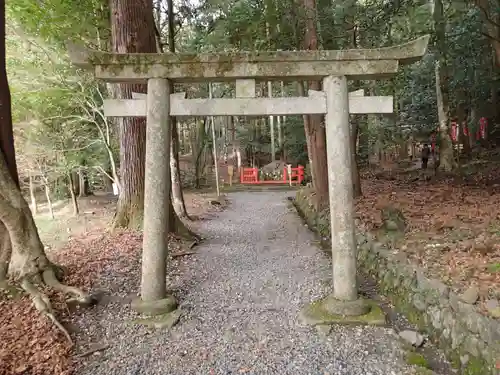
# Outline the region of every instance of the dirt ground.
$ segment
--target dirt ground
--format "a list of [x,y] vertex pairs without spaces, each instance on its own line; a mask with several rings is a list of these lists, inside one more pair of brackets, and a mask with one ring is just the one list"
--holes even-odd
[[[478,286],[482,301],[491,298],[500,298],[500,170],[499,163],[476,161],[463,166],[459,175],[434,177],[432,168],[424,173],[412,163],[387,166],[378,171],[371,170],[362,174],[363,197],[356,202],[357,214],[367,228],[376,230],[381,224],[380,209],[389,205],[400,208],[407,221],[407,232],[393,243],[394,250],[405,252],[411,260],[419,264],[435,277],[439,277],[456,291],[462,291],[473,284]],[[129,271],[128,257],[139,257],[142,239],[140,233],[122,232],[108,234],[107,229],[114,213],[116,197],[101,194],[80,199],[80,216],[74,217],[68,201],[54,203],[55,220],[50,219],[46,206],[41,205],[36,220],[41,236],[51,258],[68,267],[69,275],[67,282],[89,290],[101,271],[116,267],[117,277]],[[26,297],[13,302],[0,296],[0,375],[23,374],[70,374],[73,368],[74,351],[50,322],[35,311]],[[221,209],[210,204],[214,196],[213,192],[187,192],[186,202],[190,215],[205,217],[214,209]],[[70,321],[62,296],[51,294],[56,310],[63,320]],[[190,224],[196,231],[196,221]],[[181,246],[172,242],[172,246]]]
[[[66,267],[68,275],[64,282],[89,291],[103,272],[110,273],[118,279],[138,270],[130,267],[138,268],[142,244],[142,234],[128,231],[109,231],[109,225],[114,214],[116,203],[116,197],[105,194],[98,194],[79,199],[80,215],[74,216],[71,204],[67,201],[54,202],[54,219],[51,218],[46,204],[40,204],[35,220],[50,259]],[[45,316],[41,316],[34,308],[30,300],[17,290],[5,293],[0,289],[0,375],[22,374],[27,375],[67,375],[73,372],[75,360],[75,349]],[[190,215],[198,220],[187,222],[188,226],[195,230],[197,222],[210,216],[211,212],[223,209],[226,201],[221,197],[222,205],[210,204],[216,198],[214,192],[186,192],[185,197],[187,209]],[[79,312],[69,310],[63,296],[47,290],[57,316],[71,333],[72,320]],[[171,253],[182,250],[183,244],[173,238],[169,245]]]
[[357,214],[366,227],[375,230],[381,225],[381,208],[391,206],[398,208],[403,212],[407,222],[407,229],[403,238],[394,239],[393,248],[397,251],[404,251],[410,259],[426,269],[434,277],[438,277],[456,291],[461,292],[473,285],[477,286],[480,292],[481,300],[500,298],[500,170],[498,163],[477,161],[462,166],[460,173],[448,176],[435,177],[433,170],[424,171],[407,165],[403,168],[393,168],[377,172],[368,172],[364,174],[362,183],[363,195],[357,202]]
[[[103,231],[107,231],[114,215],[116,206],[117,198],[111,194],[97,192],[93,195],[87,197],[79,198],[79,203],[80,213],[77,217],[73,215],[73,208],[69,200],[53,202],[54,219],[51,218],[48,207],[46,203],[39,204],[37,213],[35,219],[42,241],[45,245],[47,250],[55,250],[62,246],[72,239],[85,237],[89,241],[101,235]],[[185,194],[185,199],[189,214],[195,217],[202,216],[210,206],[209,201],[215,199],[215,194],[209,190],[204,192],[188,191]]]

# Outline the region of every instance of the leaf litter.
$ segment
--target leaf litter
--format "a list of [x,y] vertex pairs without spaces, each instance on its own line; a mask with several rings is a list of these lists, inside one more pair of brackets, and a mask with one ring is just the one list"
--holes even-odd
[[363,196],[356,201],[357,216],[368,229],[375,230],[381,226],[381,208],[389,206],[396,207],[402,211],[407,221],[408,227],[403,238],[393,245],[395,250],[404,252],[410,260],[421,266],[433,277],[439,277],[455,291],[462,292],[472,284],[478,287],[482,301],[491,298],[500,298],[500,169],[491,168],[487,173],[476,173],[472,177],[458,178],[454,176],[446,178],[408,178],[408,176],[394,178],[394,172],[388,180],[372,174],[367,176],[362,182]]
[[[73,324],[89,309],[71,310],[63,296],[50,290],[46,291],[51,299],[58,318],[69,330],[72,335],[78,336],[77,345],[72,348],[65,338],[46,317],[39,314],[32,305],[31,300],[21,294],[12,297],[0,292],[0,375],[72,375],[82,358],[92,351],[88,346],[93,335],[82,340],[87,332],[78,333],[78,324]],[[95,229],[69,240],[61,249],[49,253],[50,260],[65,267],[65,282],[71,285],[76,285],[86,290],[100,289],[103,285],[109,288],[106,292],[109,296],[115,294],[137,295],[140,278],[140,263],[142,244],[142,234],[134,231],[120,230],[111,233],[104,229]],[[188,212],[193,212],[201,217],[211,211],[224,209],[224,204],[217,206],[209,205],[210,198],[208,194],[191,194],[185,198]],[[171,236],[169,246],[171,255],[181,252],[184,246],[178,238]],[[175,260],[172,256],[170,260],[174,268],[187,261],[189,257],[182,256]],[[90,307],[90,314],[94,314],[101,306]],[[92,355],[100,355],[97,349]],[[106,346],[98,343],[104,349]]]

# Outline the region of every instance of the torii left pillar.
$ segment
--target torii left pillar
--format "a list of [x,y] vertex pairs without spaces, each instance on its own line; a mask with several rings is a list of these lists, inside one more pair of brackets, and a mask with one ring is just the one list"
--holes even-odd
[[167,79],[159,78],[152,78],[148,80],[147,96],[146,135],[145,184],[142,265],[141,298],[133,303],[135,310],[151,315],[163,314],[174,310],[176,306],[175,300],[171,297],[166,295],[166,264],[168,252],[168,232],[169,208],[168,201],[171,182],[170,177],[170,142],[171,128],[170,105],[170,86]]

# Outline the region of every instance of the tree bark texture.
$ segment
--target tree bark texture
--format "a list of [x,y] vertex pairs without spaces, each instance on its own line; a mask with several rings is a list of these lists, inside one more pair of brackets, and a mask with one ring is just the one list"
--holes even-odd
[[447,47],[445,38],[446,36],[445,32],[446,26],[444,16],[443,0],[435,0],[434,21],[436,37],[437,59],[435,69],[436,87],[440,140],[440,155],[439,168],[447,173],[452,170],[454,166],[453,147],[450,136],[449,121],[449,86],[448,71],[446,53]]
[[[5,6],[5,2],[2,3],[2,14],[0,28],[1,37],[0,46],[0,137],[0,158],[4,158],[3,164],[7,168],[7,172],[17,188],[19,188],[19,180],[15,155],[12,121],[11,104],[11,98],[6,69],[6,56],[5,39],[6,33]],[[10,260],[12,247],[8,231],[3,222],[0,222],[0,282],[6,279]]]
[[[329,202],[328,189],[328,171],[326,149],[326,134],[324,124],[324,115],[308,115],[309,121],[304,122],[307,143],[310,148],[312,165],[311,165],[313,184],[316,194],[315,199],[316,208],[321,209],[327,207]],[[318,41],[316,21],[316,0],[301,0],[306,14],[306,30],[304,38],[304,50],[318,50]],[[309,88],[313,90],[321,90],[321,82],[315,81],[309,82]]]
[[[170,157],[171,178],[172,188],[172,194],[171,198],[173,203],[173,207],[177,215],[182,218],[187,218],[188,216],[183,195],[182,187],[182,183],[180,175],[179,156],[179,137],[172,134],[171,140]],[[172,118],[172,133],[177,133],[177,121],[175,121],[175,118]]]
[[[121,189],[114,222],[114,227],[141,228],[143,223],[144,205],[145,154],[146,126],[144,118],[125,118],[121,121],[119,134],[120,140],[120,157]],[[113,52],[122,53],[153,53],[157,52],[154,28],[153,7],[151,0],[111,0],[111,28]],[[140,84],[121,84],[116,88],[115,97],[130,100],[132,92],[147,93],[147,86]]]
[[[180,148],[178,126],[177,118],[173,117],[171,120],[172,127],[171,132],[170,164],[172,189],[171,190],[171,198],[173,203],[170,207],[171,209],[175,209],[174,214],[176,213],[179,217],[188,218],[188,214],[186,208],[182,189],[182,185],[180,173],[179,152]],[[168,16],[167,20],[168,24],[168,44],[169,52],[175,53],[175,15],[173,7],[173,0],[167,0],[167,8]],[[170,225],[174,225],[174,221],[170,221]],[[171,92],[174,92],[173,84]]]
[[0,11],[0,65],[0,208],[0,283],[2,287],[6,282],[8,272],[20,280],[20,286],[30,295],[36,309],[51,318],[58,328],[72,341],[68,333],[55,317],[48,297],[35,288],[34,283],[43,283],[55,289],[73,295],[78,302],[87,303],[91,300],[90,296],[75,288],[61,284],[58,279],[56,274],[59,269],[48,260],[30,209],[20,190],[15,155],[10,97],[10,92],[8,83],[5,63],[6,59],[5,50],[5,2],[1,2]]
[[500,15],[498,9],[500,9],[500,0],[497,0],[492,3],[488,0],[475,0],[476,4],[480,10],[484,23],[485,29],[489,37],[495,58],[494,60],[496,63],[496,67],[500,69],[500,30],[499,23]]
[[[313,188],[315,188],[315,182],[313,166],[314,152],[314,148],[311,143],[311,139],[306,132],[306,144],[308,153],[309,169]],[[304,82],[298,82],[298,91],[300,96],[307,96]],[[304,128],[309,130],[310,126],[310,115],[303,115]],[[286,161],[286,157],[284,160]]]
[[68,177],[69,189],[70,192],[73,209],[73,215],[75,216],[79,215],[79,209],[75,185],[73,177],[73,173],[68,173]]
[[357,143],[359,132],[359,126],[360,120],[359,116],[351,116],[351,161],[351,168],[353,187],[353,197],[356,198],[362,196],[361,182],[360,177],[358,164],[357,159]]

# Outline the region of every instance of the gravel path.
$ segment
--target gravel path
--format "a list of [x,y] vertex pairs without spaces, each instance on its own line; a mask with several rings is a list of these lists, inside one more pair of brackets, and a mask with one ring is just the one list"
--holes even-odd
[[[100,356],[94,356],[78,372],[83,375],[173,374],[177,375],[200,374],[251,374],[304,375],[308,374],[353,375],[395,375],[412,373],[402,358],[401,345],[390,328],[335,326],[329,336],[325,337],[312,328],[300,326],[297,321],[298,312],[303,305],[328,293],[331,268],[329,258],[314,245],[314,237],[302,224],[296,213],[287,206],[286,196],[291,193],[277,192],[242,192],[229,195],[231,205],[213,219],[203,222],[197,230],[207,238],[198,249],[198,254],[185,260],[180,275],[171,277],[170,284],[181,301],[185,313],[178,324],[170,332],[160,331],[129,324],[134,315],[126,305],[110,303],[98,313],[90,314],[95,321],[91,330],[110,343],[111,347]],[[81,326],[88,325],[87,318],[82,316]]]

